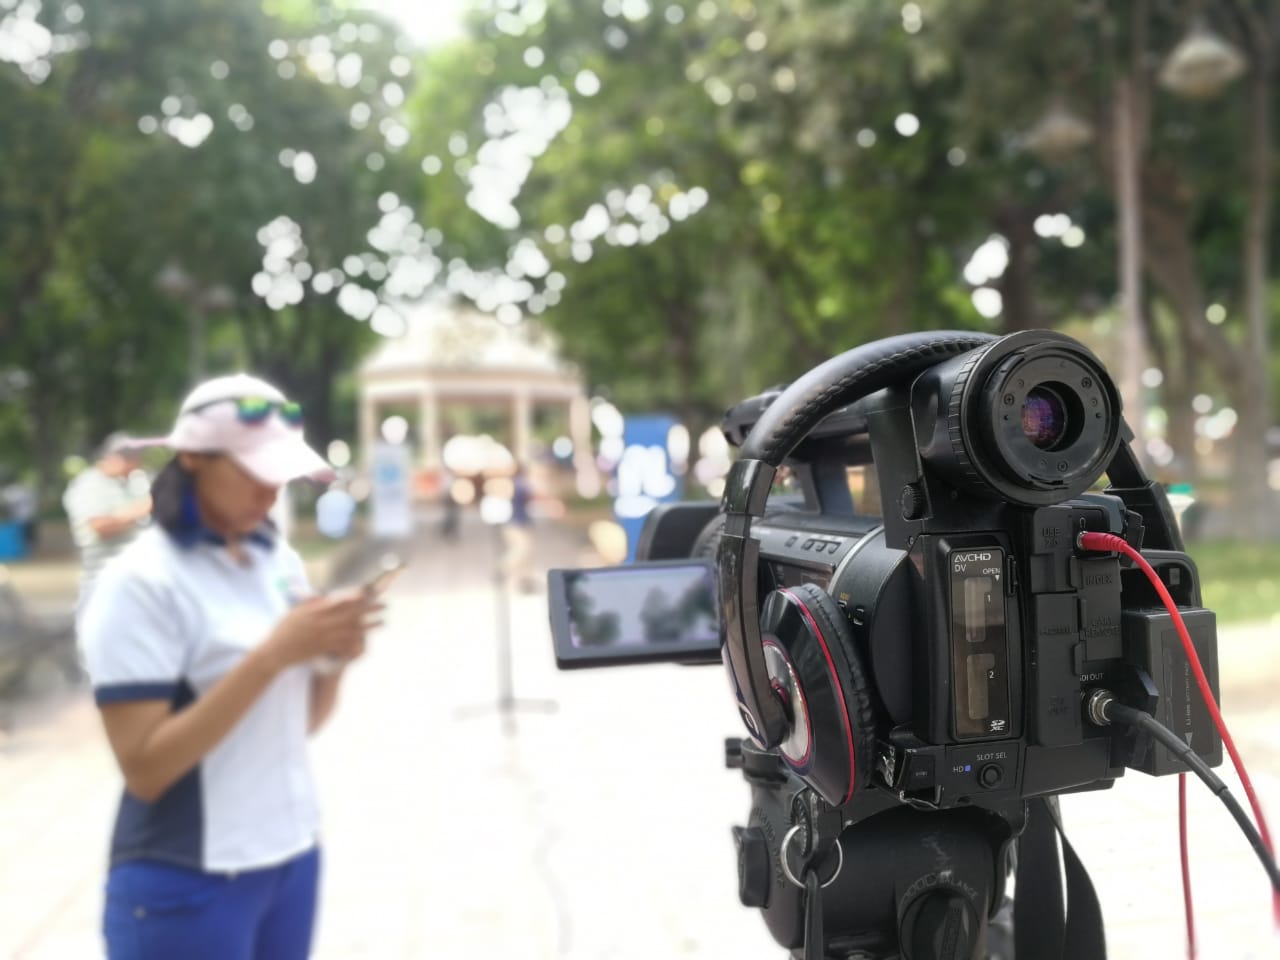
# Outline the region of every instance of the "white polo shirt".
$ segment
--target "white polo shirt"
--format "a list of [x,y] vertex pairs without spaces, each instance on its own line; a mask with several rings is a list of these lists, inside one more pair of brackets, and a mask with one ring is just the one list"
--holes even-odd
[[[311,592],[298,553],[279,540],[257,536],[246,544],[250,562],[240,565],[207,530],[175,537],[156,524],[140,534],[103,573],[80,616],[78,625],[97,704],[164,698],[180,709],[202,695],[266,638],[290,605]],[[113,835],[110,862],[151,858],[220,873],[272,866],[310,849],[317,840],[318,808],[307,753],[311,669],[304,664],[282,672],[221,742],[153,804],[144,803],[125,791]]]
[[96,466],[89,466],[71,481],[63,496],[63,506],[69,520],[73,540],[81,552],[82,561],[80,602],[84,603],[98,574],[108,561],[120,553],[149,521],[145,520],[109,538],[104,538],[94,531],[91,522],[93,518],[111,514],[147,496],[150,481],[142,470],[135,471],[126,477],[110,477]]

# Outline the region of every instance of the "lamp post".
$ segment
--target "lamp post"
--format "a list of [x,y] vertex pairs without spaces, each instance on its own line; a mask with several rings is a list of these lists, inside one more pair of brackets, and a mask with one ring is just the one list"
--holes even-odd
[[[1116,81],[1112,123],[1113,128],[1115,179],[1120,238],[1118,265],[1122,308],[1121,341],[1119,353],[1119,388],[1131,422],[1140,433],[1145,419],[1141,375],[1146,366],[1147,348],[1143,325],[1141,275],[1142,251],[1140,177],[1142,147],[1140,85],[1130,73],[1125,70]],[[1095,135],[1092,126],[1057,98],[1022,139],[1026,147],[1046,162],[1059,162],[1090,143]]]
[[[1120,236],[1118,266],[1123,313],[1120,342],[1120,389],[1132,424],[1140,435],[1146,422],[1142,375],[1147,365],[1148,347],[1144,321],[1142,278],[1143,248],[1141,174],[1149,116],[1149,84],[1146,77],[1148,2],[1139,0],[1131,6],[1128,65],[1120,70],[1116,81],[1112,118],[1114,178]],[[1209,29],[1202,19],[1197,19],[1181,42],[1167,56],[1157,76],[1161,87],[1181,97],[1205,99],[1218,95],[1244,71],[1244,58],[1232,45]],[[1044,160],[1053,162],[1089,143],[1093,129],[1067,109],[1060,100],[1055,100],[1041,120],[1024,136],[1025,145]]]
[[[1145,99],[1139,78],[1123,71],[1116,84],[1114,108],[1115,174],[1120,237],[1119,252],[1119,269],[1122,306],[1121,347],[1119,387],[1133,427],[1141,439],[1146,430],[1145,397],[1141,377],[1147,365],[1148,344],[1145,331],[1142,277],[1143,248],[1141,182],[1142,157],[1145,146]],[[1145,456],[1145,448],[1139,442],[1139,456]]]

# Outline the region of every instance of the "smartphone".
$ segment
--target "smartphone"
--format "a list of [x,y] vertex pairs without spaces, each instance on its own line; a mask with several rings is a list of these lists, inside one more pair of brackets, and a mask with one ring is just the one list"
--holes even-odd
[[365,592],[376,595],[382,594],[390,584],[407,566],[407,561],[395,554],[387,554],[381,560],[378,568],[362,587]]

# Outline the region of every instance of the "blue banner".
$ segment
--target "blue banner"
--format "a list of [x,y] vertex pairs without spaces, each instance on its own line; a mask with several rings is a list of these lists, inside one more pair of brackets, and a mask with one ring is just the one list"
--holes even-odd
[[658,504],[681,499],[683,492],[683,476],[674,471],[667,437],[678,422],[673,416],[661,414],[627,416],[624,421],[623,440],[624,448],[615,472],[616,490],[613,514],[626,533],[628,546],[626,562],[634,562],[637,542],[646,517]]

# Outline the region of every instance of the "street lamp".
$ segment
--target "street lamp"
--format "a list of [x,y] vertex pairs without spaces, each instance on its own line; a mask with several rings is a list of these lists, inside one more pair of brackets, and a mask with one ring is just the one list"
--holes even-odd
[[1060,100],[1056,100],[1024,136],[1023,141],[1028,150],[1047,162],[1057,162],[1091,142],[1094,135],[1093,125],[1073,111]]
[[[1123,311],[1120,387],[1135,424],[1144,423],[1141,375],[1146,366],[1146,339],[1143,327],[1142,296],[1141,165],[1146,136],[1145,82],[1137,65],[1132,72],[1122,71],[1116,82],[1113,123],[1116,190],[1120,236],[1119,271]],[[1160,86],[1179,96],[1204,99],[1217,95],[1246,68],[1243,56],[1230,44],[1212,31],[1199,19],[1165,60],[1158,77]],[[1027,148],[1048,162],[1060,160],[1092,140],[1092,127],[1057,100],[1023,138]],[[1135,64],[1146,54],[1140,40],[1146,33],[1135,26]]]
[[1208,99],[1216,96],[1244,72],[1246,64],[1244,57],[1233,45],[1209,29],[1202,20],[1193,24],[1185,38],[1172,50],[1161,68],[1158,79],[1161,86],[1180,96],[1196,99]]
[[184,298],[191,288],[192,282],[191,278],[181,266],[173,261],[169,261],[156,276],[155,281],[157,288],[167,295],[179,299]]

